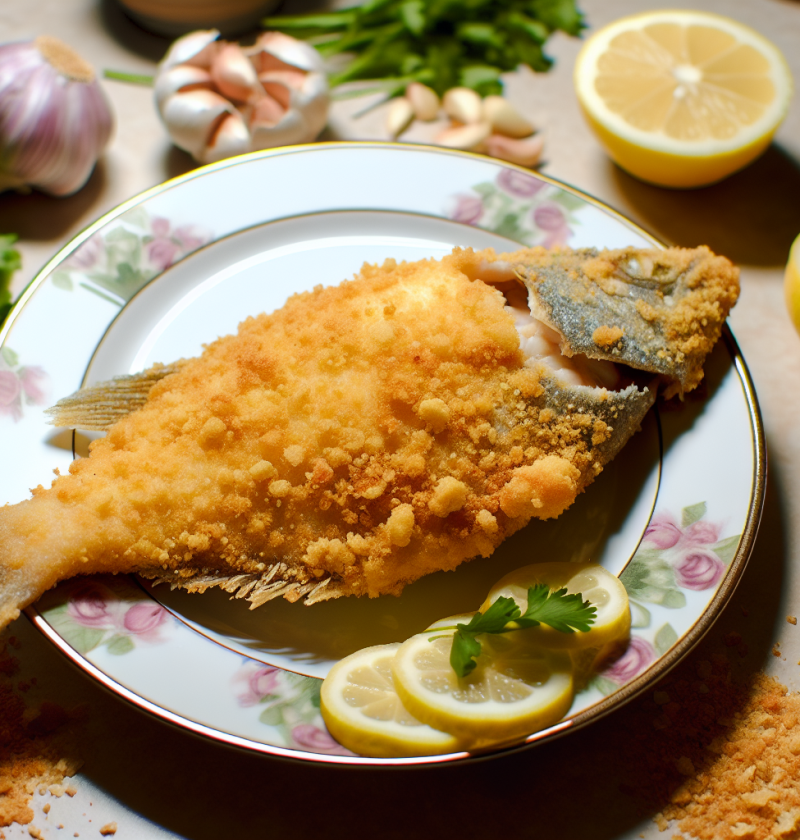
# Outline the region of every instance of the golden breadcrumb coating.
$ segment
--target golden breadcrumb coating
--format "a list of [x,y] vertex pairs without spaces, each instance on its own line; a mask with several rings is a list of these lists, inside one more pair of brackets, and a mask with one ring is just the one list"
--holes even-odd
[[566,509],[603,466],[596,447],[612,435],[611,425],[587,410],[559,412],[543,404],[542,369],[525,367],[518,335],[502,294],[490,285],[469,279],[493,253],[458,250],[441,260],[365,267],[355,280],[293,296],[280,311],[246,319],[235,335],[222,338],[153,387],[146,405],[118,423],[48,489],[37,487],[31,500],[0,509],[0,588],[6,589],[0,624],[58,580],[80,573],[135,571],[180,582],[201,575],[270,574],[276,584],[253,604],[279,593],[293,601],[314,590],[316,596],[398,594],[406,584],[434,570],[451,569],[470,557],[488,554],[532,517],[551,519]]

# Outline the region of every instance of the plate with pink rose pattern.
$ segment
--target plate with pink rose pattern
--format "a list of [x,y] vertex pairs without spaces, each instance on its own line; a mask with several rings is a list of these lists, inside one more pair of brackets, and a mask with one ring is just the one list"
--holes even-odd
[[[764,492],[765,458],[762,428],[751,379],[733,338],[728,331],[707,362],[704,386],[681,405],[657,406],[622,453],[560,519],[530,523],[492,555],[416,582],[398,598],[341,599],[307,608],[278,599],[252,611],[217,589],[198,596],[151,586],[133,576],[79,578],[64,582],[27,610],[28,617],[70,659],[109,689],[149,712],[208,737],[264,753],[327,763],[386,765],[468,761],[471,754],[376,760],[350,754],[327,733],[319,711],[320,682],[334,662],[363,646],[407,639],[441,617],[476,609],[494,582],[513,568],[540,560],[597,561],[621,578],[629,594],[633,627],[627,648],[584,681],[563,721],[503,749],[531,746],[593,721],[647,687],[691,649],[719,615],[742,574],[756,533]],[[362,263],[440,257],[456,246],[515,250],[521,245],[622,247],[659,245],[640,228],[582,192],[532,172],[477,155],[402,144],[336,143],[272,150],[220,162],[156,187],[103,216],[62,249],[33,280],[0,330],[0,503],[16,503],[88,450],[89,434],[49,427],[43,409],[81,386],[200,352],[203,344],[230,332],[248,315],[276,309],[294,292],[339,282],[357,272]]]

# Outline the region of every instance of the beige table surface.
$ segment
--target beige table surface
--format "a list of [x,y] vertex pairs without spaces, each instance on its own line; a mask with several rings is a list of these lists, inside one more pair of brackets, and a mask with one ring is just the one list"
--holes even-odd
[[[236,752],[173,729],[106,693],[63,659],[23,617],[8,631],[19,639],[23,675],[36,675],[41,695],[65,704],[82,701],[92,711],[76,797],[36,796],[34,825],[47,837],[99,837],[99,826],[116,820],[119,838],[329,837],[550,838],[554,840],[660,836],[651,816],[618,790],[618,781],[604,772],[610,750],[626,752],[624,710],[558,742],[506,758],[458,768],[382,773],[303,766]],[[769,452],[769,483],[760,533],[741,585],[712,632],[688,659],[700,661],[731,631],[740,632],[749,646],[745,666],[764,669],[793,690],[800,690],[800,627],[787,624],[786,615],[800,615],[800,341],[785,313],[781,276],[791,242],[800,229],[800,102],[797,98],[770,148],[758,162],[720,184],[696,191],[668,191],[638,182],[610,163],[583,123],[572,91],[571,72],[580,41],[559,35],[548,45],[556,66],[546,75],[521,71],[508,78],[507,95],[547,136],[542,172],[576,186],[614,207],[667,243],[689,246],[705,243],[742,265],[742,295],[730,321],[753,375],[763,413]],[[66,199],[7,193],[0,195],[0,232],[18,232],[24,265],[13,283],[18,293],[61,245],[98,216],[134,194],[194,167],[190,158],[172,147],[158,120],[148,88],[105,81],[118,121],[115,138],[85,189]],[[169,42],[138,29],[108,0],[1,0],[0,41],[24,39],[47,33],[61,37],[97,66],[150,74]],[[795,0],[700,0],[691,6],[730,15],[762,31],[783,50],[800,85],[800,3]],[[325,139],[384,139],[382,113],[354,121],[352,101],[335,105]],[[627,13],[669,5],[655,0],[581,0],[592,29]],[[26,826],[5,829],[6,838],[31,837]],[[424,129],[409,133],[408,140],[426,140]],[[41,811],[45,801],[53,804],[48,816]],[[783,654],[771,655],[777,641]]]

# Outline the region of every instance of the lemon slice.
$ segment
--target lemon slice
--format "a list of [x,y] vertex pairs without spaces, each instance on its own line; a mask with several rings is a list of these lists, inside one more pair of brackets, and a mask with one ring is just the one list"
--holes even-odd
[[798,236],[792,245],[785,271],[785,291],[786,301],[790,316],[796,328],[800,333],[800,236]]
[[514,636],[527,637],[529,642],[559,649],[577,649],[603,646],[611,641],[625,636],[629,633],[631,621],[629,602],[624,585],[612,574],[598,564],[582,563],[549,562],[529,565],[511,572],[495,584],[481,608],[483,612],[500,596],[513,598],[523,614],[527,608],[528,589],[538,584],[546,584],[552,592],[564,588],[568,594],[579,594],[596,608],[595,620],[588,632],[565,633],[544,625],[514,632]]
[[574,80],[577,95],[585,116],[612,158],[624,169],[643,180],[670,187],[695,187],[718,181],[755,159],[766,148],[787,111],[792,92],[792,79],[786,61],[777,47],[757,32],[727,17],[691,10],[661,10],[621,18],[588,38],[575,63]]
[[322,685],[320,707],[323,719],[331,735],[345,747],[358,754],[373,757],[395,757],[442,754],[457,751],[461,743],[453,736],[423,724],[405,709],[395,690],[391,670],[391,662],[401,643],[394,643],[365,648],[343,659],[332,668]]
[[464,678],[459,678],[449,663],[452,634],[430,640],[430,632],[412,637],[400,646],[391,665],[397,692],[405,707],[421,721],[475,744],[519,738],[558,721],[569,709],[573,696],[572,664],[569,655],[513,640],[504,635],[480,636],[483,648],[474,671]]
[[450,628],[455,626],[458,624],[469,624],[476,612],[472,612],[454,615],[440,619],[432,623],[427,629],[432,630],[443,628]]

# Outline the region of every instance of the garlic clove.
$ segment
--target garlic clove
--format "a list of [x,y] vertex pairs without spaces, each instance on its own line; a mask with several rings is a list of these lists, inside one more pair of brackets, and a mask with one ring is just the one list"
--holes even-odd
[[309,72],[300,88],[292,90],[291,106],[298,109],[302,114],[306,128],[304,139],[296,142],[307,142],[316,138],[323,130],[327,122],[330,101],[327,77],[324,73]]
[[200,30],[188,34],[178,39],[172,44],[159,65],[161,71],[165,70],[177,65],[187,64],[209,70],[218,49],[217,40],[220,34],[218,30]]
[[220,93],[227,98],[235,102],[246,102],[259,90],[260,86],[256,71],[252,63],[236,43],[228,43],[221,46],[211,66],[211,77]]
[[512,138],[525,138],[534,133],[534,126],[528,121],[502,96],[489,95],[483,101],[483,116],[492,126],[494,132]]
[[436,92],[429,87],[419,82],[412,82],[406,89],[406,97],[410,102],[414,112],[415,118],[421,121],[432,121],[438,116],[441,106],[440,100]]
[[540,162],[544,146],[544,141],[541,135],[536,135],[525,138],[512,138],[499,134],[492,134],[486,141],[486,153],[493,157],[523,166],[534,167]]
[[479,151],[491,132],[491,126],[485,122],[481,122],[447,128],[436,137],[435,142],[439,145],[455,149],[464,150]]
[[284,113],[283,117],[275,125],[269,126],[254,124],[251,131],[251,149],[265,149],[304,142],[309,132],[309,128],[303,113],[297,110],[291,110]]
[[212,90],[213,82],[209,71],[189,65],[177,65],[164,72],[157,75],[154,86],[156,103],[160,109],[167,98],[175,93],[199,89]]
[[224,116],[215,127],[201,158],[202,163],[211,163],[249,151],[251,135],[241,115],[237,110]]
[[480,123],[483,119],[482,103],[480,96],[473,90],[463,87],[450,88],[445,94],[442,103],[445,113],[453,119],[464,124]]
[[170,133],[174,143],[199,160],[205,163],[205,149],[214,133],[226,114],[238,113],[230,102],[218,94],[211,91],[197,90],[176,94],[165,101],[162,111],[164,120],[170,127]]
[[[275,126],[281,119],[288,109],[288,100],[290,96],[289,91],[284,88],[282,88],[286,95],[286,105],[276,96],[270,95],[270,91],[256,101],[249,119],[251,126],[256,124],[268,127]],[[276,92],[280,86],[276,85],[275,88]]]
[[261,33],[253,46],[246,53],[254,59],[257,69],[268,69],[265,67],[261,67],[256,59],[262,53],[273,56],[291,67],[300,69],[308,73],[313,72],[325,72],[324,63],[320,55],[313,47],[306,43],[279,32],[271,31]]
[[260,72],[258,76],[260,82],[264,85],[274,82],[278,83],[290,89],[298,89],[302,87],[304,82],[308,75],[304,72],[281,63],[281,67]]
[[404,97],[398,97],[391,101],[388,108],[385,125],[388,133],[394,139],[400,135],[410,126],[414,119],[414,110],[410,101]]

